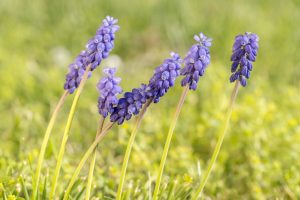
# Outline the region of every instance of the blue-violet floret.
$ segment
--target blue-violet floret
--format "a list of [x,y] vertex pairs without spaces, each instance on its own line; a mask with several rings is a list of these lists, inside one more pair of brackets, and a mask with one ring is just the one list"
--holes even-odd
[[143,105],[145,104],[147,99],[146,96],[146,92],[147,86],[143,83],[140,88],[135,88],[130,92],[126,92],[122,98],[120,98],[118,104],[114,108],[113,112],[111,114],[110,118],[111,122],[116,122],[120,125],[121,124],[126,120],[127,120],[131,119],[132,115],[136,115],[139,114],[140,110],[141,110]]
[[118,104],[118,100],[117,95],[122,93],[122,89],[119,85],[121,78],[115,77],[116,69],[117,68],[106,68],[102,71],[107,75],[101,79],[97,85],[97,88],[100,94],[99,98],[98,99],[98,108],[99,114],[101,114],[104,118],[108,116],[108,114],[113,112],[113,107],[117,105]]
[[147,97],[148,99],[152,98],[154,103],[155,103],[159,102],[160,98],[161,97],[167,92],[170,87],[174,86],[175,80],[180,74],[181,62],[180,56],[177,53],[171,52],[171,58],[169,58],[164,61],[162,65],[158,66],[155,70],[153,77],[150,80],[147,89]]
[[[82,51],[78,56],[73,63],[69,65],[69,72],[66,76],[66,81],[64,85],[64,89],[69,91],[69,93],[73,93],[79,85],[81,81],[83,75],[87,67],[90,66],[92,72],[100,63],[103,59],[107,58],[114,46],[115,32],[119,30],[119,26],[117,24],[118,20],[108,16],[103,20],[101,27],[97,31],[95,36],[91,39],[89,41],[86,46],[86,50]],[[89,71],[89,77],[92,75]]]
[[198,81],[199,81],[200,76],[203,76],[206,69],[210,62],[210,51],[209,46],[210,48],[212,39],[207,37],[202,33],[198,34],[200,35],[195,35],[194,38],[197,42],[198,43],[192,46],[184,59],[184,67],[181,71],[181,75],[186,76],[181,80],[181,85],[184,86],[188,85],[190,90],[196,90]]
[[246,32],[244,35],[240,35],[236,36],[234,44],[232,49],[233,53],[231,57],[232,64],[231,69],[232,74],[230,77],[230,82],[235,82],[233,81],[239,80],[241,84],[244,88],[247,84],[247,80],[245,79],[249,79],[250,75],[250,71],[252,71],[252,62],[255,62],[258,50],[259,44],[258,46],[259,37],[255,34]]

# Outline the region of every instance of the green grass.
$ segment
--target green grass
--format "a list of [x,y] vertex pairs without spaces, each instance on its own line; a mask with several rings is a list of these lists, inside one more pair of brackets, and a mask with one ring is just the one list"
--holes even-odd
[[[200,181],[197,165],[199,160],[203,175],[214,148],[233,86],[229,82],[231,46],[235,35],[247,31],[256,32],[260,37],[260,46],[258,58],[248,86],[241,89],[234,108],[230,127],[225,138],[218,160],[205,188],[204,195],[207,199],[300,199],[300,160],[300,103],[300,68],[298,50],[300,43],[300,2],[295,0],[260,0],[246,1],[242,0],[188,1],[133,0],[129,3],[120,0],[88,1],[71,0],[60,1],[22,0],[1,0],[0,6],[0,196],[6,194],[7,199],[13,199],[13,196],[25,198],[25,186],[31,194],[31,179],[36,166],[38,153],[51,112],[59,99],[68,65],[84,46],[86,42],[94,33],[106,14],[119,18],[121,29],[117,34],[116,47],[112,52],[122,60],[119,65],[118,76],[122,77],[122,87],[126,90],[148,81],[154,69],[169,55],[169,51],[176,51],[183,56],[194,42],[193,35],[201,31],[214,39],[211,51],[212,63],[199,83],[197,91],[189,93],[175,130],[166,165],[161,187],[162,199],[188,199],[190,194],[194,192]],[[124,192],[127,199],[149,199],[149,172],[151,179],[152,192],[171,118],[182,90],[178,80],[176,86],[157,104],[151,106],[146,114],[138,134],[128,167]],[[62,193],[84,152],[94,139],[99,117],[97,111],[97,93],[95,86],[102,74],[99,67],[87,83],[80,99],[71,130],[57,192]],[[134,124],[133,120],[119,127],[115,127],[101,143],[99,147],[91,196],[106,200],[115,197],[125,150]],[[72,98],[68,98],[54,128],[50,144],[46,151],[46,158],[42,172],[40,194],[43,194],[44,183],[48,183],[48,192],[63,132]],[[71,194],[74,199],[84,199],[84,190],[89,168],[87,164]],[[111,60],[100,65],[103,67],[119,59]],[[44,181],[49,169],[48,182]]]

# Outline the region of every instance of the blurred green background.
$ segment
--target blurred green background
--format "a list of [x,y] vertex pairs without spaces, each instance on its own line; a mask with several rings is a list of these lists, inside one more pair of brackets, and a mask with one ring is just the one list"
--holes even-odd
[[[106,15],[118,18],[121,28],[116,37],[115,47],[110,58],[99,67],[88,82],[83,93],[74,119],[58,190],[62,192],[79,160],[94,138],[98,120],[96,83],[102,76],[101,68],[108,65],[119,67],[118,74],[122,79],[121,84],[125,91],[138,86],[142,82],[147,82],[155,68],[168,56],[170,51],[176,51],[183,56],[194,42],[193,35],[202,32],[214,39],[211,53],[212,61],[205,74],[201,79],[197,91],[189,92],[176,128],[164,175],[161,200],[170,196],[174,199],[189,199],[189,195],[199,183],[199,173],[204,171],[215,146],[218,132],[223,119],[233,85],[229,83],[231,48],[235,35],[249,31],[256,33],[260,38],[259,55],[247,87],[240,90],[234,110],[230,127],[218,160],[205,189],[205,199],[300,199],[300,94],[300,60],[298,55],[300,43],[300,0],[226,0],[205,1],[155,0],[101,0],[82,1],[76,0],[18,0],[0,0],[0,7],[0,197],[5,190],[7,195],[23,197],[24,193],[20,185],[19,176],[23,176],[30,190],[32,168],[35,169],[36,159],[51,112],[63,91],[64,77],[68,70],[68,65],[83,48],[90,37],[92,37]],[[149,182],[153,187],[170,120],[182,90],[178,80],[176,86],[165,95],[159,104],[152,105],[145,117],[141,128],[138,134],[128,170],[126,188],[126,199],[147,199]],[[96,167],[93,196],[102,199],[109,199],[115,195],[125,149],[134,120],[114,128],[101,144]],[[69,97],[56,123],[49,146],[43,174],[51,176],[72,98]],[[85,168],[74,192],[74,197],[85,185],[84,181],[89,168]]]

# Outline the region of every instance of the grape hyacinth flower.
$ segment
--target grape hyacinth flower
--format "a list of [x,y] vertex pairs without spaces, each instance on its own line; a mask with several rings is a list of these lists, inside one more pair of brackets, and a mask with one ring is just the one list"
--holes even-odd
[[242,86],[245,87],[247,84],[247,80],[245,79],[249,79],[250,75],[250,71],[252,71],[252,62],[255,62],[258,50],[259,44],[258,46],[259,37],[255,34],[250,33],[246,32],[244,35],[240,35],[236,36],[232,51],[233,51],[233,53],[231,57],[232,64],[231,69],[232,74],[230,78],[230,82],[235,82],[233,81],[239,80]]
[[230,82],[236,82],[230,98],[228,109],[223,122],[221,132],[217,135],[219,135],[217,143],[207,167],[207,169],[203,175],[199,186],[195,194],[191,199],[195,200],[199,199],[201,195],[208,180],[210,174],[217,159],[226,133],[230,122],[235,101],[239,90],[239,86],[242,85],[244,88],[247,84],[246,78],[248,79],[250,76],[250,72],[252,69],[252,62],[254,62],[256,58],[258,49],[258,42],[259,38],[256,34],[248,33],[247,32],[243,35],[236,36],[235,41],[233,45],[233,54],[231,57],[231,61],[233,61],[231,69],[232,74],[230,78]]
[[[87,67],[90,66],[92,72],[100,64],[103,59],[107,58],[114,46],[115,32],[119,30],[119,26],[117,24],[118,20],[113,18],[114,17],[107,16],[103,21],[101,26],[97,31],[95,36],[89,40],[86,46],[86,50],[82,51],[78,56],[73,63],[69,65],[69,72],[66,76],[66,81],[64,85],[64,89],[67,90],[71,95],[79,85],[82,79],[82,77]],[[92,75],[89,73],[89,77]]]
[[210,53],[209,48],[211,44],[212,39],[208,38],[202,33],[200,33],[199,36],[195,34],[194,38],[197,42],[197,44],[193,45],[188,52],[184,60],[184,68],[180,70],[180,74],[185,76],[181,82],[181,86],[187,86],[183,90],[178,102],[175,112],[171,121],[169,129],[161,159],[155,186],[153,194],[153,200],[157,200],[159,196],[160,187],[163,174],[171,142],[176,125],[179,116],[184,102],[187,95],[188,90],[196,90],[199,79],[204,73],[206,68],[210,62]]
[[59,176],[61,168],[67,141],[68,141],[69,133],[74,115],[78,101],[84,85],[88,77],[91,76],[91,72],[100,64],[102,60],[108,56],[114,45],[115,33],[119,28],[117,24],[117,20],[111,17],[107,17],[103,21],[102,25],[97,31],[96,35],[88,42],[86,46],[86,50],[82,51],[78,57],[75,60],[69,67],[69,72],[66,77],[66,81],[63,88],[71,94],[78,88],[78,92],[76,92],[68,117],[67,122],[63,136],[61,145],[59,151],[56,165],[52,182],[51,190],[50,195],[50,199],[54,199]]
[[131,119],[132,115],[137,115],[140,111],[145,103],[147,99],[155,103],[159,102],[160,97],[161,97],[167,92],[169,88],[173,86],[176,78],[180,75],[180,61],[181,63],[180,56],[176,53],[171,52],[172,57],[165,60],[163,64],[157,67],[153,76],[150,80],[148,85],[142,84],[140,88],[135,88],[130,92],[126,92],[123,98],[120,99],[118,105],[114,109],[114,110],[111,114],[111,122],[116,122],[120,125],[126,120]]
[[182,79],[181,85],[184,86],[189,85],[189,89],[194,90],[196,90],[198,81],[199,81],[200,76],[204,75],[205,70],[210,62],[210,52],[209,48],[211,44],[212,39],[207,37],[202,33],[200,33],[199,36],[195,34],[194,38],[197,42],[198,43],[192,46],[184,59],[184,67],[181,71],[181,75],[185,76],[186,77]]
[[[116,69],[117,68],[106,68],[102,71],[107,75],[104,77],[98,82],[97,86],[98,92],[99,90],[100,95],[98,99],[98,109],[99,113],[102,117],[100,118],[98,127],[96,135],[96,138],[102,132],[104,124],[105,118],[107,117],[109,113],[112,113],[113,109],[113,107],[117,105],[118,101],[117,95],[122,93],[122,90],[119,84],[121,82],[121,78],[115,77]],[[92,184],[94,171],[96,160],[96,153],[95,149],[93,155],[91,159],[90,165],[87,182],[85,195],[86,195],[85,199],[90,199]]]
[[127,120],[131,119],[132,115],[136,115],[139,114],[140,110],[141,110],[143,105],[145,104],[147,99],[146,96],[146,91],[147,87],[145,84],[141,84],[141,88],[133,88],[131,92],[127,92],[125,93],[123,98],[120,98],[118,104],[114,108],[111,114],[110,118],[111,122],[117,122],[119,126],[121,124],[125,121],[123,120]]
[[153,76],[150,80],[147,89],[147,99],[152,98],[154,103],[158,103],[161,97],[167,92],[169,88],[174,86],[175,80],[180,74],[181,62],[180,56],[176,53],[172,52],[171,53],[170,52],[171,58],[166,59],[163,64],[157,67]]
[[121,200],[122,196],[123,186],[124,186],[127,167],[131,152],[137,132],[142,120],[144,114],[149,106],[152,102],[157,103],[160,99],[168,90],[168,89],[174,85],[176,77],[180,76],[180,65],[181,61],[180,56],[176,53],[171,52],[171,58],[165,59],[163,63],[155,69],[154,74],[150,80],[148,85],[142,84],[141,88],[132,90],[132,93],[126,93],[124,98],[120,99],[119,104],[115,111],[111,116],[111,121],[116,121],[120,124],[122,124],[125,118],[127,120],[131,118],[132,114],[136,115],[139,114],[132,132],[126,149],[122,167],[120,180],[116,197],[116,200]]
[[[114,45],[115,33],[119,28],[117,24],[116,26],[117,20],[111,17],[107,17],[103,21],[102,26],[98,30],[96,34],[88,43],[85,50],[80,53],[77,57],[72,64],[69,65],[69,72],[66,76],[66,81],[64,85],[64,92],[52,115],[46,130],[41,147],[39,155],[38,162],[34,178],[32,179],[33,183],[32,182],[33,188],[32,199],[35,199],[38,193],[39,182],[42,166],[47,145],[58,113],[62,106],[67,95],[72,93],[79,87],[77,95],[75,95],[68,118],[64,134],[64,139],[60,149],[54,176],[51,188],[50,199],[54,197],[61,166],[61,161],[64,154],[65,144],[67,140],[69,129],[71,125],[74,114],[79,97],[84,85],[87,78],[91,76],[91,72],[100,64],[102,60],[108,56]],[[79,88],[80,82],[82,86]]]
[[115,77],[116,69],[117,68],[107,68],[102,71],[107,75],[107,76],[101,79],[97,85],[97,89],[99,90],[100,95],[98,101],[98,108],[99,114],[101,114],[105,119],[108,115],[108,114],[113,112],[113,107],[117,105],[118,104],[118,100],[117,95],[122,93],[122,89],[119,85],[121,78]]

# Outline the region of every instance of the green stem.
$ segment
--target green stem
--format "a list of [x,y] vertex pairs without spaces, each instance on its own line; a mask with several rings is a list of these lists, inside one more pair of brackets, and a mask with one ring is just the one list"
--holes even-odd
[[[96,148],[93,153],[92,160],[91,159],[90,167],[89,171],[87,184],[86,189],[86,194],[85,199],[88,200],[90,199],[91,188],[92,186],[93,176],[96,159],[96,155],[97,153]],[[97,132],[96,137],[101,133],[105,119],[101,115],[101,117],[98,128]]]
[[152,200],[152,196],[151,187],[151,181],[152,183],[151,179],[151,175],[149,171],[148,173],[148,180],[149,178],[148,184],[149,182],[148,188],[148,192],[149,200]]
[[52,185],[50,195],[50,199],[53,199],[55,195],[55,192],[59,175],[65,150],[65,148],[68,138],[70,130],[70,129],[74,115],[77,105],[80,95],[86,82],[88,77],[88,72],[90,71],[90,67],[89,65],[86,69],[82,79],[74,97],[71,108],[69,114],[67,122],[63,136],[62,142],[60,148],[58,156],[58,158],[54,174],[52,181]]
[[163,173],[166,161],[166,160],[170,146],[175,127],[180,113],[184,102],[189,88],[186,86],[183,91],[181,95],[180,99],[177,105],[175,113],[172,119],[167,137],[163,152],[161,160],[155,187],[153,195],[153,200],[157,200],[158,198],[159,190]]
[[125,156],[123,162],[121,174],[120,180],[118,188],[116,200],[121,200],[124,183],[126,174],[128,163],[130,156],[131,152],[134,142],[137,131],[140,126],[142,119],[146,111],[150,104],[151,104],[152,100],[151,99],[147,101],[147,102],[143,107],[137,119],[133,130],[130,137],[129,142],[126,149]]
[[51,117],[45,133],[41,147],[39,154],[38,162],[36,170],[35,176],[33,179],[33,189],[32,200],[35,200],[37,193],[39,182],[42,165],[44,158],[45,153],[49,139],[51,133],[56,119],[59,112],[64,102],[67,95],[69,94],[68,91],[65,91],[61,97],[58,103],[55,108]]
[[29,200],[30,198],[29,197],[27,188],[24,180],[23,176],[20,176],[20,179],[22,187],[24,194],[25,198],[24,196],[25,200]]
[[211,159],[209,163],[208,167],[200,183],[200,185],[196,193],[192,199],[195,200],[197,200],[201,195],[209,176],[215,163],[217,158],[220,151],[221,146],[223,142],[229,123],[231,116],[234,104],[238,92],[239,86],[239,81],[236,81],[236,83],[233,91],[231,97],[225,121],[223,125],[215,148]]
[[86,152],[80,161],[77,167],[72,176],[68,186],[64,195],[64,196],[63,200],[67,200],[71,191],[72,188],[79,174],[85,163],[89,157],[94,151],[98,144],[107,133],[114,124],[115,123],[110,123],[105,127],[97,137],[93,143]]

